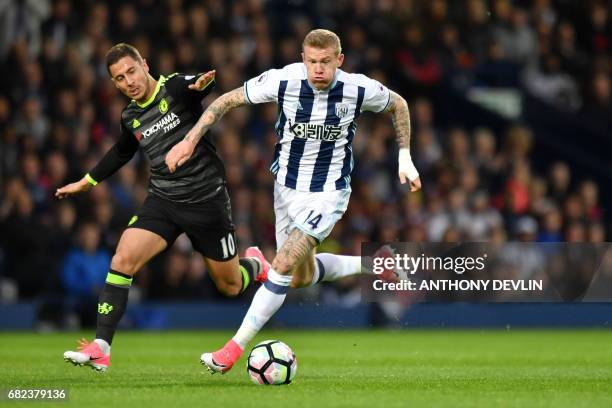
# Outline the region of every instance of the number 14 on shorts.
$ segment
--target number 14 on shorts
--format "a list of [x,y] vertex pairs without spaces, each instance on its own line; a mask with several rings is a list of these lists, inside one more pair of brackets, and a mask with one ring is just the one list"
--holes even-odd
[[317,229],[318,225],[322,218],[322,215],[319,213],[315,213],[314,209],[309,211],[311,212],[307,215],[305,222],[307,224],[311,226],[313,230]]

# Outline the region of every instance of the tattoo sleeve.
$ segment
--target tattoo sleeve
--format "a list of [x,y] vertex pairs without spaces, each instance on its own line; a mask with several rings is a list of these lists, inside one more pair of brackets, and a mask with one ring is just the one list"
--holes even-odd
[[403,97],[391,90],[391,101],[386,111],[391,113],[393,123],[396,133],[396,140],[400,148],[410,148],[410,133],[411,129],[410,124],[410,117],[407,103]]
[[310,255],[317,244],[316,240],[312,237],[306,234],[298,228],[294,228],[287,240],[278,251],[277,254],[272,263],[274,270],[281,274],[287,274],[296,268],[306,257]]
[[185,137],[185,139],[195,144],[197,144],[204,134],[216,123],[220,120],[222,116],[232,109],[240,106],[247,105],[248,103],[245,98],[242,86],[224,94],[211,103],[199,119],[193,128],[189,131]]

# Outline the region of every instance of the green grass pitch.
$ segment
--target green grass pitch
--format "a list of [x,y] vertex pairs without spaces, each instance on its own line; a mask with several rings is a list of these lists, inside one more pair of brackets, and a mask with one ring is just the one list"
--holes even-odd
[[282,340],[292,347],[298,358],[298,374],[293,384],[286,386],[257,386],[251,383],[246,373],[244,356],[229,374],[211,376],[198,364],[201,352],[214,349],[223,344],[231,332],[209,331],[177,332],[120,332],[116,335],[109,372],[101,374],[85,367],[75,367],[63,361],[62,352],[73,347],[80,333],[43,334],[23,333],[0,333],[0,387],[5,396],[9,388],[64,388],[69,390],[69,401],[56,403],[42,402],[18,403],[0,399],[0,405],[12,406],[147,407],[311,407],[612,407],[612,330],[482,330],[463,331],[445,330],[363,331],[266,331],[256,341],[272,338]]

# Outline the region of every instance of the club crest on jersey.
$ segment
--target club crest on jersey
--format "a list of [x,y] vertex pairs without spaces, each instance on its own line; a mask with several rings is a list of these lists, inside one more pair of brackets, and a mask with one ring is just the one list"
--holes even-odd
[[337,103],[335,107],[336,116],[339,118],[341,118],[345,117],[348,113],[348,105],[343,103]]
[[164,98],[162,98],[159,104],[159,109],[160,113],[165,114],[168,110],[168,103],[166,99]]

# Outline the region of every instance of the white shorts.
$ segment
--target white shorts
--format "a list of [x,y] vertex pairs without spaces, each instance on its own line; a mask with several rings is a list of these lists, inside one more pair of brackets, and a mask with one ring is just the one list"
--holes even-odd
[[347,208],[351,192],[351,189],[321,192],[303,192],[292,189],[275,182],[274,193],[274,205],[276,221],[276,239],[277,249],[281,247],[287,239],[293,228],[298,228],[305,233],[313,237],[319,242],[325,239],[331,232],[335,224],[342,216]]

